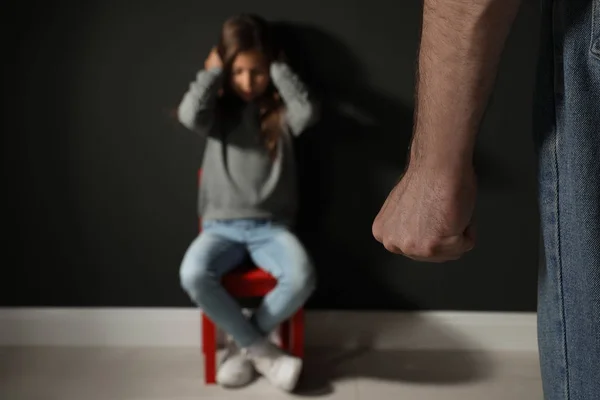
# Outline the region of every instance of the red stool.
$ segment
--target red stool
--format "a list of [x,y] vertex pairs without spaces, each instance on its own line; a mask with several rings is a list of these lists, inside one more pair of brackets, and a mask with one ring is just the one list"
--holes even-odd
[[[276,286],[277,282],[275,278],[265,271],[253,265],[243,265],[237,269],[224,276],[222,282],[226,290],[233,296],[238,298],[263,297],[267,294]],[[303,359],[304,353],[304,311],[301,307],[289,320],[282,323],[280,330],[282,347],[295,356]],[[205,359],[205,384],[216,384],[217,326],[202,312],[202,346]],[[201,169],[198,173],[198,183],[200,183]],[[202,225],[200,220],[200,230]]]

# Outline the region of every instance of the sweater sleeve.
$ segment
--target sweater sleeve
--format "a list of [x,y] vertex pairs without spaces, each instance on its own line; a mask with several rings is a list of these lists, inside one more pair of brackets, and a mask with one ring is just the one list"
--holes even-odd
[[286,122],[293,134],[297,136],[317,121],[317,108],[314,102],[310,99],[308,91],[305,85],[286,63],[274,62],[271,65],[271,75],[273,83],[279,92],[286,107]]
[[219,68],[214,68],[209,70],[202,70],[196,75],[196,80],[191,83],[178,108],[178,119],[184,126],[191,130],[207,133],[213,123],[215,106],[217,98],[217,94],[221,85],[222,70]]

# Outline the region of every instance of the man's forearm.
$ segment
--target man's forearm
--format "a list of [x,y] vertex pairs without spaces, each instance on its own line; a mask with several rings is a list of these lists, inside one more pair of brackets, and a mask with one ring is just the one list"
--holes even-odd
[[411,165],[425,165],[451,171],[471,163],[476,135],[494,84],[497,68],[505,41],[520,4],[520,0],[424,0],[423,24],[418,64],[415,122],[415,131],[411,148]]

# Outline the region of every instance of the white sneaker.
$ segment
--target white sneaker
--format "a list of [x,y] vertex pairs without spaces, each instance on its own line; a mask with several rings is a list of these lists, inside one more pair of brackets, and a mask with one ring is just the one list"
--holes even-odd
[[292,392],[295,388],[298,382],[302,368],[302,359],[291,356],[287,354],[268,340],[265,341],[246,350],[248,355],[256,370],[268,380],[272,385],[285,391]]
[[244,353],[242,353],[238,346],[228,336],[226,346],[227,348],[225,357],[219,366],[216,378],[218,384],[224,387],[231,388],[237,388],[245,386],[251,383],[254,377],[254,369],[252,363]]

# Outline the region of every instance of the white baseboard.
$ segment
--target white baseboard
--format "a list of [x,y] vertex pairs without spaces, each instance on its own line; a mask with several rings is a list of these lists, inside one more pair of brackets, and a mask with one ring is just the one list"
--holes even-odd
[[[524,351],[537,351],[536,320],[534,313],[419,312],[412,313],[394,312],[368,312],[308,311],[306,319],[306,341],[308,347],[369,347],[379,349],[458,350]],[[200,315],[197,310],[189,308],[0,308],[0,346],[174,346],[181,347],[200,346]]]

